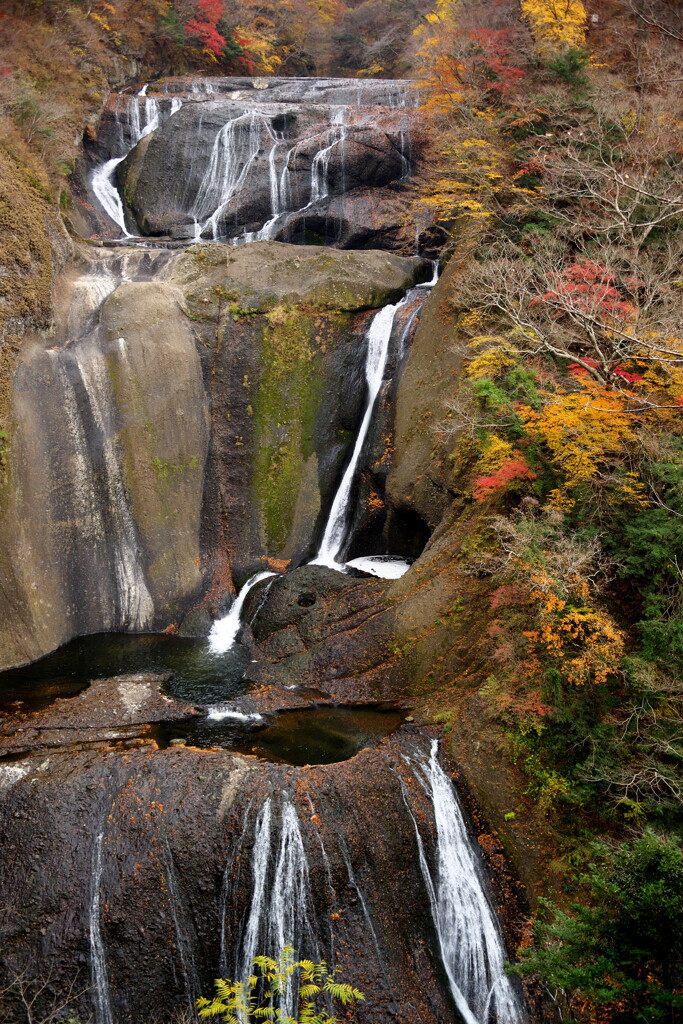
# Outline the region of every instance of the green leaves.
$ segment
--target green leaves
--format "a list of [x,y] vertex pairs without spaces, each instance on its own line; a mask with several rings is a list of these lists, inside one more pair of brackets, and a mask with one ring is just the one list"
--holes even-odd
[[609,1011],[612,1019],[629,1024],[666,1024],[683,1011],[683,996],[679,990],[683,976],[683,932],[679,926],[683,912],[683,848],[674,840],[647,830],[641,837],[615,850],[597,843],[594,849],[596,860],[580,880],[587,889],[591,905],[572,905],[570,914],[543,900],[546,920],[536,922],[536,948],[521,952],[521,963],[515,970],[522,974],[538,974],[549,987],[572,990]]

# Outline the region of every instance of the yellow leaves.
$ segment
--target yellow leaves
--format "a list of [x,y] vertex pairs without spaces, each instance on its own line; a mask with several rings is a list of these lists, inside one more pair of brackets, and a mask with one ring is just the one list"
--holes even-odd
[[[580,686],[589,683],[600,686],[615,671],[625,651],[625,635],[608,613],[591,607],[586,603],[580,605],[561,598],[547,587],[553,582],[532,571],[529,578],[542,589],[533,590],[531,596],[537,604],[537,628],[523,633],[537,654],[545,659],[549,657],[569,685]],[[588,602],[589,589],[585,580],[575,580],[574,601]]]
[[560,512],[567,515],[573,508],[575,504],[575,500],[565,493],[562,489],[557,488],[550,491],[547,496],[544,505],[544,509]]
[[489,217],[493,215],[492,211],[488,211],[483,208],[482,204],[474,200],[466,199],[457,201],[454,205],[454,212],[457,211],[473,217]]
[[548,56],[573,48],[582,48],[585,44],[587,17],[587,11],[581,0],[522,0],[521,4],[522,14],[529,23],[541,55]]
[[568,683],[577,686],[591,682],[595,685],[603,684],[616,669],[624,653],[625,635],[606,612],[588,607],[567,606],[557,609],[544,607],[541,613],[540,628],[534,635],[535,642],[554,660],[561,663],[562,675]]
[[507,342],[505,338],[497,336],[483,336],[474,337],[470,343],[470,347],[479,348],[486,346],[469,364],[466,371],[467,376],[472,379],[490,378],[495,380],[500,374],[516,365],[518,361],[518,354],[516,349]]
[[492,475],[508,460],[519,455],[510,442],[494,434],[488,434],[482,446],[482,454],[477,463],[477,474],[487,476]]
[[635,438],[630,417],[625,412],[625,398],[591,382],[582,383],[582,390],[577,393],[556,394],[539,413],[523,405],[519,410],[522,421],[530,434],[545,444],[549,450],[553,462],[564,474],[568,488],[594,480],[610,458],[626,453],[627,445]]

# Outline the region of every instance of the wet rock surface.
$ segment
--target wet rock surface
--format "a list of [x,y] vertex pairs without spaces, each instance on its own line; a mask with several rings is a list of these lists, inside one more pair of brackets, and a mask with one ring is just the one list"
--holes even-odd
[[253,891],[257,818],[268,801],[275,829],[270,857],[275,859],[281,820],[294,809],[307,871],[303,894],[308,926],[293,938],[343,968],[345,978],[366,993],[359,1018],[367,1021],[446,1022],[454,1017],[439,963],[428,900],[416,853],[415,820],[431,849],[434,826],[429,802],[405,758],[425,756],[425,738],[414,728],[406,727],[393,737],[341,764],[299,769],[274,766],[226,752],[173,747],[163,751],[86,752],[27,759],[0,766],[0,814],[6,850],[0,867],[0,898],[13,912],[3,917],[0,962],[7,977],[43,960],[55,965],[43,1003],[78,979],[70,1005],[79,1015],[88,1016],[97,993],[80,991],[93,982],[102,995],[104,976],[93,971],[93,934],[101,946],[106,974],[106,998],[116,1021],[151,1021],[157,1013],[168,1014],[198,994],[210,993],[214,976],[233,972]]
[[[405,176],[408,165],[405,137],[409,132],[409,119],[405,110],[344,111],[344,123],[339,126],[334,123],[334,112],[319,106],[286,108],[279,105],[212,100],[187,104],[135,147],[118,169],[118,179],[123,196],[141,234],[191,239],[216,209],[221,210],[211,224],[209,236],[224,238],[259,229],[272,216],[270,151],[278,144],[278,179],[286,174],[286,188],[282,201],[283,211],[296,212],[311,203],[324,211],[326,198],[361,187],[378,189]],[[333,146],[326,161],[322,202],[316,194],[314,163],[317,154],[328,145]],[[225,180],[231,181],[231,161],[249,169],[243,174],[234,172],[235,188],[225,187]],[[343,141],[336,142],[343,128]],[[221,163],[224,148],[226,164]]]
[[192,718],[200,713],[191,705],[177,700],[162,692],[169,682],[169,676],[145,674],[134,674],[94,680],[84,692],[68,699],[58,698],[48,709],[30,714],[17,713],[0,719],[0,759],[15,754],[52,748],[75,747],[81,744],[122,741],[145,737],[148,723]]
[[353,253],[264,242],[242,247],[201,246],[179,253],[121,249],[110,255],[84,254],[82,272],[65,276],[59,286],[60,329],[52,338],[36,338],[25,349],[15,376],[15,432],[9,457],[13,474],[0,536],[13,567],[14,585],[1,599],[0,658],[5,667],[28,662],[76,635],[116,629],[162,629],[183,624],[186,631],[208,632],[210,619],[233,588],[268,557],[283,565],[310,555],[362,413],[365,336],[369,312],[427,274],[426,262],[373,251]]

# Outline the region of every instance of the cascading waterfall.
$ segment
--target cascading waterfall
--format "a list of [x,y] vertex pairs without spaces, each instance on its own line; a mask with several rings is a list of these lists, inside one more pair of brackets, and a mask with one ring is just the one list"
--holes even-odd
[[344,108],[342,107],[335,112],[332,121],[336,136],[328,145],[316,153],[312,162],[311,173],[310,200],[304,210],[316,203],[328,198],[330,186],[329,179],[329,165],[332,152],[338,145],[342,150],[346,136],[346,127],[344,119]]
[[92,888],[89,912],[90,967],[96,1018],[96,1024],[113,1024],[104,945],[102,940],[100,920],[101,906],[100,888],[103,869],[102,846],[104,833],[102,829],[96,836],[93,850],[92,873]]
[[333,568],[340,568],[342,551],[346,537],[349,507],[353,481],[370,425],[374,408],[381,386],[388,356],[389,344],[396,313],[406,302],[405,298],[398,303],[385,306],[374,315],[367,334],[367,350],[365,371],[368,393],[366,408],[357,436],[352,455],[334,499],[318,553],[312,564],[323,565]]
[[227,615],[213,623],[209,636],[209,646],[211,651],[217,654],[221,654],[229,650],[233,645],[239,632],[241,623],[240,619],[243,606],[247,596],[251,589],[262,580],[277,574],[267,571],[261,571],[249,578],[238,593]]
[[300,209],[288,209],[288,202],[291,191],[291,159],[298,147],[311,139],[299,141],[284,154],[280,171],[278,165],[283,136],[273,129],[270,116],[255,110],[247,111],[228,121],[218,133],[214,142],[209,163],[190,211],[190,215],[195,222],[195,241],[210,231],[213,241],[221,237],[220,222],[232,200],[244,186],[264,143],[268,144],[269,187],[271,211],[269,218],[258,231],[246,232],[236,237],[235,241],[239,243],[270,239],[282,218],[303,211],[329,197],[329,165],[332,152],[337,146],[343,147],[347,134],[343,107],[334,112],[331,128],[335,137],[314,155],[311,166],[310,194],[308,203]]
[[[232,857],[227,860],[223,875],[219,908],[221,933],[219,967],[220,977],[228,977],[230,970],[228,961],[227,926],[228,909],[230,905],[233,892],[238,886],[242,863],[242,848],[247,835],[251,812],[254,800],[253,796],[247,805],[244,815],[243,825],[240,835],[233,849]],[[231,875],[231,869],[236,864],[235,879]]]
[[[88,411],[96,428],[102,469],[101,477],[105,491],[105,503],[96,500],[97,490],[93,468],[98,459],[90,452],[87,439],[90,433],[69,375],[60,367],[59,377],[65,387],[65,407],[73,436],[73,447],[83,500],[92,500],[93,508],[105,507],[111,517],[108,533],[113,544],[114,566],[120,620],[132,629],[143,629],[151,623],[154,612],[154,603],[145,583],[143,571],[138,559],[135,524],[129,507],[115,440],[116,432],[114,399],[103,355],[96,346],[83,344],[72,349],[49,352],[54,359],[69,359],[87,397]],[[104,531],[101,519],[92,526],[104,537]],[[94,514],[90,511],[85,521]]]
[[405,788],[403,792],[404,800],[414,822],[420,865],[428,894],[442,959],[454,1001],[466,1024],[522,1024],[526,1019],[524,1008],[504,969],[506,957],[503,939],[496,916],[486,892],[486,884],[467,832],[463,815],[454,786],[438,762],[438,741],[433,740],[428,762],[421,757],[410,762],[416,777],[432,801],[436,830],[436,853],[434,869],[430,869],[417,822],[410,808]]
[[[340,839],[340,848],[347,871],[349,882],[358,897],[366,924],[371,935],[379,967],[383,977],[388,993],[393,990],[386,969],[385,961],[371,915],[363,893],[356,879],[348,850],[344,841]],[[397,1009],[394,1003],[394,1014]]]
[[[276,957],[285,946],[291,946],[298,952],[317,959],[319,955],[313,920],[313,907],[308,862],[296,810],[288,795],[283,793],[280,800],[280,825],[278,838],[275,823],[275,798],[267,797],[257,818],[252,858],[252,878],[251,903],[245,927],[238,946],[235,975],[236,980],[246,983],[252,971],[252,962],[255,956],[262,953]],[[279,1002],[283,1015],[292,1015],[297,1004],[298,992],[294,984],[289,983],[282,993]]]
[[215,138],[209,163],[190,212],[197,225],[196,232],[197,240],[210,229],[212,238],[218,241],[221,217],[226,213],[231,200],[243,186],[261,149],[261,134],[265,131],[274,149],[279,139],[272,128],[269,118],[253,109],[231,119],[220,129]]
[[[123,154],[107,161],[93,172],[91,183],[93,193],[106,214],[120,230],[124,238],[129,239],[136,237],[129,232],[125,222],[125,214],[121,197],[115,183],[116,169],[126,158],[133,148],[145,137],[155,131],[161,123],[162,107],[156,98],[147,96],[148,85],[144,85],[138,94],[129,98],[128,109],[128,122],[130,133],[130,138]],[[169,103],[168,117],[172,116],[182,105],[180,98],[173,98]],[[140,97],[144,98],[144,118],[140,118]],[[116,112],[117,123],[121,123]]]
[[195,1002],[200,990],[192,943],[181,923],[180,916],[181,904],[178,883],[172,855],[167,837],[164,837],[163,852],[163,861],[170,908],[176,939],[176,947],[178,951],[188,1007],[194,1018]]

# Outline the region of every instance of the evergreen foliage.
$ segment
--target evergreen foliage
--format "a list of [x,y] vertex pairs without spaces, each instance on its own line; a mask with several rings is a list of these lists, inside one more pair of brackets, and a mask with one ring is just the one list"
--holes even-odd
[[546,901],[544,907],[547,920],[536,924],[537,947],[523,951],[518,973],[539,975],[552,991],[566,990],[581,994],[618,1024],[667,1024],[683,1013],[683,930],[680,925],[683,914],[683,849],[678,841],[646,831],[643,836],[615,850],[600,844],[594,848],[596,860],[581,880],[586,889],[587,903],[573,903],[568,912]]

